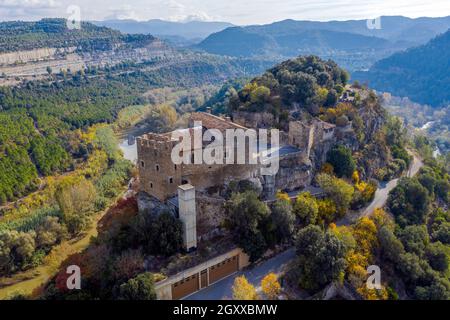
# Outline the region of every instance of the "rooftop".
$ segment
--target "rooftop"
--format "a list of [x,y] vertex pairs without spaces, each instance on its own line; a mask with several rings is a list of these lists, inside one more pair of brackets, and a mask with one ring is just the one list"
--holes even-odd
[[233,122],[230,120],[213,115],[209,113],[200,112],[196,112],[191,114],[191,117],[190,117],[192,121],[200,121],[202,122],[202,126],[208,129],[217,129],[223,131],[221,130],[232,129],[247,129],[247,128],[238,124]]

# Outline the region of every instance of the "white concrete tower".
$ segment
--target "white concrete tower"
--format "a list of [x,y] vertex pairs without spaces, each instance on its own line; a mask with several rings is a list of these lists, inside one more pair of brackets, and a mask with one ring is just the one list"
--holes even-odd
[[196,217],[195,189],[191,184],[185,184],[178,187],[178,195],[179,217],[182,222],[183,226],[183,239],[185,250],[190,251],[197,248]]

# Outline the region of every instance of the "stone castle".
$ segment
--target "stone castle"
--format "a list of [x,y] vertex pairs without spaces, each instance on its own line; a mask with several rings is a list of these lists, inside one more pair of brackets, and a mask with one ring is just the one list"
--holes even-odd
[[[141,196],[140,209],[147,206],[145,202],[159,203],[150,207],[170,208],[183,222],[185,238],[185,246],[188,250],[196,247],[197,239],[207,235],[218,228],[223,220],[223,209],[221,205],[225,201],[221,192],[230,182],[246,180],[252,183],[261,193],[264,199],[273,199],[277,190],[297,192],[310,185],[315,172],[325,160],[326,154],[335,143],[340,129],[334,125],[314,118],[307,121],[289,121],[289,132],[282,132],[279,150],[279,171],[273,175],[261,175],[261,165],[249,164],[173,164],[171,157],[172,149],[180,141],[173,138],[172,132],[161,134],[150,133],[136,138],[138,157],[140,192]],[[223,132],[227,129],[240,129],[269,127],[270,117],[262,118],[257,113],[253,119],[251,114],[236,118],[234,123],[230,118],[216,116],[206,112],[191,113],[188,129],[193,136],[197,130],[216,129]],[[190,149],[193,155],[197,149],[205,148],[205,144]],[[202,122],[202,127],[194,127],[197,121]],[[267,121],[260,122],[258,117]]]

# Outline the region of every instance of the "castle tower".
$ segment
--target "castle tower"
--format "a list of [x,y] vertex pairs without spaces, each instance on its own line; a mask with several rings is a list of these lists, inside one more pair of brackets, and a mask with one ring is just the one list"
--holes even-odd
[[182,222],[183,226],[183,239],[185,250],[190,251],[196,249],[197,245],[196,217],[195,189],[191,184],[185,184],[178,187],[178,194],[179,216]]
[[173,146],[175,142],[170,139],[170,134],[148,134],[136,139],[137,147],[139,174],[141,187],[140,189],[162,201],[164,201],[169,197],[176,194],[177,190],[177,186],[181,184],[181,167],[174,164],[171,159],[171,154]]

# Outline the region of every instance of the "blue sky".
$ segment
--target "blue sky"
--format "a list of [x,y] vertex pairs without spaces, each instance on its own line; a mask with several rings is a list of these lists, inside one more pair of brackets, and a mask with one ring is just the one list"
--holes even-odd
[[72,5],[80,6],[82,20],[100,20],[112,18],[144,20],[157,18],[176,21],[203,20],[227,21],[238,25],[261,24],[290,18],[300,20],[318,20],[322,21],[373,18],[383,15],[402,15],[411,17],[428,16],[443,16],[450,15],[450,0],[323,0],[130,0],[126,1],[110,0],[0,0],[0,20],[35,20],[44,17],[67,17],[67,8]]

